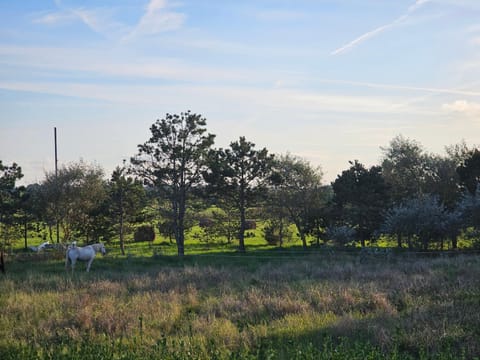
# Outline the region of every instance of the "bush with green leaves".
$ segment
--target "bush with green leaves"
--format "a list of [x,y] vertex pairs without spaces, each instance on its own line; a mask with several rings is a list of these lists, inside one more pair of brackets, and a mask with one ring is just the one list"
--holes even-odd
[[289,226],[291,224],[283,222],[276,219],[270,219],[265,225],[263,229],[263,234],[265,239],[269,245],[277,245],[282,246],[286,242],[291,242],[293,239],[293,232]]
[[391,208],[387,213],[383,224],[380,230],[381,233],[397,236],[398,247],[402,247],[402,239],[406,236],[408,248],[420,248],[424,250],[428,249],[431,244],[438,242],[442,242],[447,235],[455,233],[453,228],[458,225],[457,215],[449,212],[441,203],[438,197],[430,195],[417,198],[413,198]]
[[149,225],[143,225],[136,228],[134,235],[134,241],[137,242],[144,242],[146,241],[153,242],[155,238],[155,234],[153,226]]
[[328,239],[334,242],[335,245],[342,246],[346,245],[356,240],[356,233],[355,229],[349,226],[345,225],[340,226],[334,226],[328,228],[326,234]]

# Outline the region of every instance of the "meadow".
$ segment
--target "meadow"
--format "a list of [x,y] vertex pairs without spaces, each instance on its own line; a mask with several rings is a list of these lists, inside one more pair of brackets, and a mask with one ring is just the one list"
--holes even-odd
[[480,359],[480,257],[474,254],[429,256],[405,252],[362,255],[360,251],[339,251],[328,248],[305,252],[296,247],[277,249],[251,245],[247,254],[239,254],[226,247],[199,244],[196,250],[182,258],[170,255],[174,247],[165,242],[159,244],[135,246],[123,257],[113,250],[106,257],[95,259],[90,273],[85,273],[82,263],[74,274],[65,271],[63,254],[30,254],[7,259],[7,274],[0,276],[0,359],[346,359]]

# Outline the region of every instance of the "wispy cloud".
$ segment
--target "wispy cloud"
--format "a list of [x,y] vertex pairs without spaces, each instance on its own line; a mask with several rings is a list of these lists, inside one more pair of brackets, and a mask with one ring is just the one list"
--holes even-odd
[[303,12],[296,11],[280,10],[265,10],[263,11],[258,11],[253,14],[255,18],[261,21],[298,21],[306,18],[307,14]]
[[71,12],[77,16],[81,21],[93,31],[108,37],[115,37],[119,34],[124,33],[126,29],[124,25],[114,20],[113,20],[111,12],[100,9],[86,9],[80,8],[78,9],[72,9]]
[[[202,108],[207,104],[214,110],[218,103],[225,107],[233,109],[242,109],[247,102],[252,111],[256,109],[260,111],[275,111],[283,114],[308,113],[317,115],[322,112],[348,114],[352,113],[371,114],[425,114],[424,110],[412,106],[408,107],[401,105],[396,98],[380,96],[334,95],[324,92],[316,92],[297,89],[267,89],[253,86],[203,85],[179,85],[175,86],[143,85],[134,86],[128,83],[116,85],[104,84],[92,84],[73,82],[54,82],[32,81],[0,81],[0,89],[66,96],[140,106],[146,105],[167,106],[184,103],[184,99],[189,99],[190,106]],[[215,103],[208,101],[215,98]]]
[[185,21],[186,15],[182,13],[173,11],[171,5],[165,0],[150,0],[145,10],[145,12],[138,23],[134,28],[123,40],[129,40],[135,37],[145,35],[153,35],[164,32],[175,30],[181,28]]
[[57,11],[53,12],[43,13],[39,15],[34,17],[33,23],[37,24],[50,25],[56,25],[70,23],[78,19],[77,15],[69,11]]
[[253,79],[270,80],[265,75],[259,76],[256,72],[239,68],[219,67],[206,65],[190,64],[182,60],[174,58],[143,57],[126,50],[112,50],[106,54],[101,49],[89,48],[78,49],[72,48],[0,46],[0,64],[27,69],[32,77],[36,70],[43,69],[53,70],[66,76],[71,72],[74,76],[83,75],[90,75],[128,80],[133,79],[158,79],[175,81],[226,82],[236,82],[247,83]]
[[126,25],[114,20],[115,8],[82,8],[84,7],[70,8],[65,6],[59,2],[57,2],[58,10],[40,14],[39,16],[34,16],[33,23],[42,25],[55,26],[65,25],[79,22],[83,24],[92,31],[106,37],[116,37],[123,36],[128,30]]
[[415,11],[422,6],[427,3],[432,1],[434,0],[416,0],[414,4],[411,5],[408,9],[408,13],[411,13]]
[[[454,95],[471,96],[476,97],[480,96],[480,91],[454,88],[423,87],[419,86],[411,86],[391,84],[374,83],[366,82],[362,82],[339,80],[323,79],[319,79],[318,81],[326,83],[342,84],[346,85],[362,87],[383,89],[388,90],[398,90],[411,92],[413,91],[430,93],[437,94],[445,94]],[[477,85],[476,83],[472,85]]]
[[386,31],[405,22],[412,14],[425,4],[433,0],[416,0],[415,3],[408,8],[407,12],[389,23],[376,28],[363,34],[351,41],[345,44],[331,52],[330,55],[334,56],[339,55],[345,53],[349,51],[356,46]]
[[480,31],[480,24],[474,24],[476,25],[471,25],[467,27],[466,32],[470,34],[475,33],[479,33]]
[[407,17],[405,14],[391,23],[379,27],[362,35],[358,37],[352,41],[331,52],[331,55],[338,55],[346,52],[357,45],[387,30],[404,21]]
[[38,70],[54,70],[67,77],[70,72],[76,76],[80,74],[84,76],[100,76],[104,78],[115,78],[127,81],[134,79],[155,79],[185,82],[197,81],[201,83],[232,84],[243,86],[272,84],[272,88],[294,88],[307,78],[313,84],[333,84],[343,86],[347,89],[357,88],[378,89],[383,94],[388,93],[399,97],[403,93],[410,95],[415,92],[436,95],[453,95],[463,98],[476,98],[480,97],[479,83],[473,83],[459,87],[436,87],[412,85],[405,85],[318,78],[299,73],[279,73],[275,71],[257,71],[239,66],[227,66],[223,67],[193,64],[181,59],[172,58],[142,57],[125,50],[113,50],[107,54],[102,50],[94,48],[77,49],[73,48],[4,46],[0,46],[0,64],[21,69],[25,73],[29,73],[31,79]]
[[150,0],[147,5],[143,14],[137,24],[133,26],[122,23],[114,19],[116,9],[104,7],[89,8],[85,7],[70,7],[63,4],[60,0],[55,0],[58,10],[42,14],[34,18],[33,22],[37,24],[52,25],[61,25],[74,22],[79,21],[95,32],[108,37],[112,37],[124,40],[128,40],[140,36],[157,34],[163,32],[175,30],[181,27],[185,21],[186,16],[183,13],[172,11],[173,5],[166,0]]

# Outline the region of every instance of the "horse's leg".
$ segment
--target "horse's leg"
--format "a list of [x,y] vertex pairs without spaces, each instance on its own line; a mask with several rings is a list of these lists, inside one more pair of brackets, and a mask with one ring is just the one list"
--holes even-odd
[[94,257],[93,257],[89,260],[88,261],[86,271],[89,272],[91,264],[92,264]]
[[96,254],[94,250],[89,260],[88,261],[87,266],[87,270],[85,271],[89,272],[91,265],[94,259]]
[[66,253],[65,265],[65,269],[68,270],[69,253],[68,249]]

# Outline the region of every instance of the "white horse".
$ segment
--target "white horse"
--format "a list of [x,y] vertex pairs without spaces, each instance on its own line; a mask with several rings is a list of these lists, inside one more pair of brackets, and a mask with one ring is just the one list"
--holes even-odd
[[37,247],[38,246],[29,246],[29,249],[35,252],[39,252],[41,251],[50,245],[49,242],[50,241],[47,241],[41,244]]
[[67,248],[66,255],[65,266],[67,270],[69,261],[71,265],[72,273],[73,273],[75,265],[78,259],[80,261],[87,261],[86,271],[89,272],[92,263],[96,255],[96,253],[101,252],[103,256],[106,254],[106,250],[103,244],[101,243],[94,244],[83,247],[76,246],[76,242],[74,242]]

